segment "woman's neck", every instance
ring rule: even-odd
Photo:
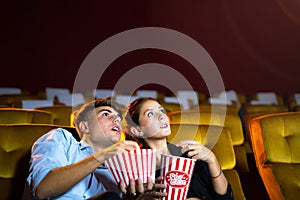
[[[149,148],[154,149],[156,149],[157,152],[161,154],[168,154],[167,140],[165,139],[151,139],[147,138],[149,139],[145,139],[146,144]]]

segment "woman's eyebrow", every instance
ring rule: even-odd
[[[150,111],[154,110],[151,108],[150,109],[146,109],[144,113],[142,114],[146,114],[149,110]]]
[[[145,114],[149,111],[151,111],[155,110],[155,108],[148,108],[150,109],[146,109],[144,113]],[[160,109],[164,109],[164,107],[163,106],[159,106],[157,109],[160,110]]]

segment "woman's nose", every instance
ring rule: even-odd
[[[159,116],[159,120],[164,120],[165,119],[165,115],[164,114],[160,114]]]

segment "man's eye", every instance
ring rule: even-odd
[[[110,115],[109,114],[108,112],[105,112],[101,114],[102,117],[106,117]]]

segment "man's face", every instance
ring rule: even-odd
[[[87,121],[88,123],[89,130],[87,135],[88,137],[88,142],[95,146],[104,148],[110,146],[115,143],[119,141],[122,131],[121,122],[121,118],[119,114],[116,110],[111,107],[107,106],[102,106],[100,107],[99,107],[94,110],[90,111],[89,116]]]

